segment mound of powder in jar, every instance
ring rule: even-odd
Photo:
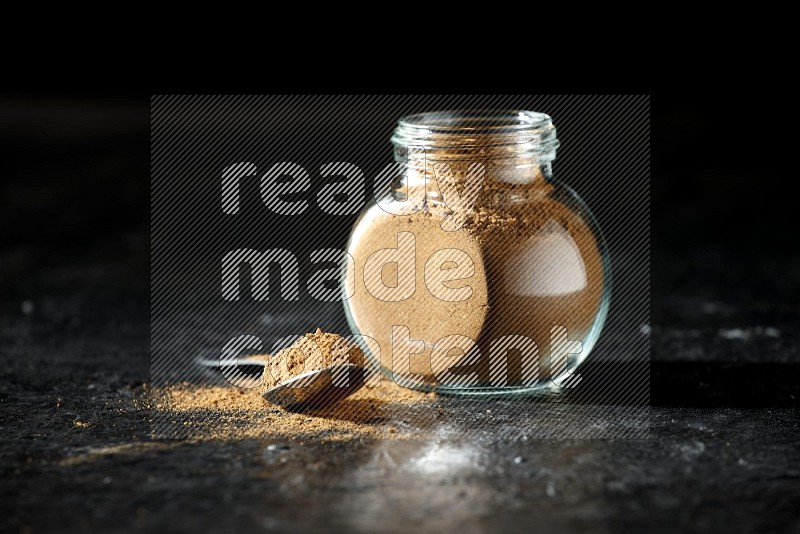
[[[289,347],[269,357],[263,373],[262,388],[266,390],[306,372],[325,368],[335,365],[348,363],[359,366],[366,367],[367,363],[362,350],[352,342],[336,334],[325,332],[318,328],[315,333],[309,333],[300,338]]]

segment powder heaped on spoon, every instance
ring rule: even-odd
[[[262,384],[262,390],[266,390],[285,382],[303,373],[336,365],[349,363],[361,367],[366,367],[367,363],[364,355],[360,348],[352,342],[337,334],[325,332],[318,328],[315,332],[306,334],[290,346],[269,357],[264,369]]]

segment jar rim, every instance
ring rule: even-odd
[[[426,159],[437,160],[478,158],[485,159],[535,157],[543,164],[555,159],[555,154],[559,144],[551,117],[544,113],[522,110],[500,110],[468,109],[464,110],[426,112],[407,115],[399,120],[390,141],[395,145],[395,160],[402,161],[409,157],[409,147],[418,147],[424,149]]]
[[[499,133],[526,130],[548,130],[554,128],[551,117],[544,113],[525,110],[508,109],[504,110],[478,109],[468,109],[464,110],[451,110],[415,113],[404,116],[398,120],[398,127],[402,129],[414,129],[425,130],[431,133]]]

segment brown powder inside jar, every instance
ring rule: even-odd
[[[578,209],[573,209],[552,194],[553,189],[536,170],[520,169],[519,160],[511,159],[489,161],[486,177],[474,206],[459,209],[465,224],[458,230],[449,233],[441,228],[442,219],[455,212],[442,203],[430,161],[424,172],[427,179],[426,201],[421,211],[407,216],[397,216],[386,213],[376,206],[369,210],[359,224],[363,229],[354,232],[349,249],[355,260],[356,293],[349,303],[351,316],[361,334],[375,338],[380,345],[382,365],[399,376],[433,385],[438,383],[431,362],[432,346],[445,336],[461,335],[476,341],[481,354],[480,359],[458,369],[467,359],[452,350],[451,370],[464,375],[475,373],[472,385],[490,385],[490,348],[492,341],[508,335],[526,336],[536,343],[540,360],[539,377],[549,376],[550,340],[552,326],[564,326],[571,340],[584,340],[594,323],[601,300],[603,284],[602,258],[594,235]],[[376,250],[397,247],[399,232],[410,232],[415,236],[416,256],[416,288],[412,298],[399,302],[385,302],[372,296],[361,282],[365,262]],[[466,252],[475,265],[474,276],[449,283],[449,287],[472,286],[472,297],[462,302],[445,302],[432,295],[425,286],[425,262],[435,251],[450,247]],[[424,352],[405,358],[392,352],[392,325],[408,326],[410,339],[425,341]],[[522,372],[519,352],[508,351],[506,386],[519,383]],[[456,185],[466,182],[466,163],[451,161]],[[382,274],[386,286],[398,284],[396,270],[389,265]],[[422,198],[413,187],[408,190],[409,198]],[[516,172],[528,177],[515,183]]]

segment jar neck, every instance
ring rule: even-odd
[[[425,186],[427,201],[437,202],[441,200],[440,184],[444,181],[460,187],[467,186],[469,181],[482,180],[482,193],[478,198],[489,198],[505,190],[516,190],[545,184],[552,177],[552,165],[558,145],[555,128],[549,116],[539,113],[524,111],[458,111],[416,114],[401,118],[392,137],[396,162],[406,162],[407,171],[402,179],[395,182],[395,191]]]

